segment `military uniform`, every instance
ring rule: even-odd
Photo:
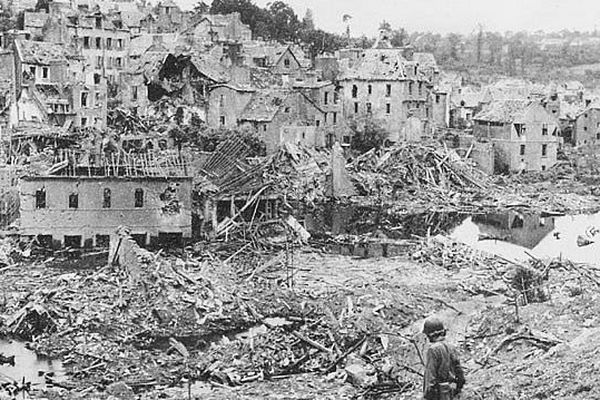
[[[454,346],[444,342],[443,337],[431,343],[426,355],[426,363],[424,375],[424,385],[423,389],[424,399],[429,400],[451,400],[460,392],[465,382],[464,373],[459,361],[458,354]]]

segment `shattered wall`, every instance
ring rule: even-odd
[[[191,237],[191,178],[133,177],[125,178],[99,177],[37,176],[23,178],[20,195],[21,201],[21,234],[26,236],[45,235],[52,235],[55,242],[65,243],[65,236],[81,237],[81,245],[92,245],[112,234],[118,226],[125,225],[130,227],[132,235],[142,235],[144,243],[149,243],[162,234],[179,233],[184,237]],[[44,190],[44,206],[40,208],[39,193]]]
[[[253,94],[252,90],[235,89],[229,86],[219,86],[210,91],[208,102],[207,122],[209,126],[221,126],[231,128],[237,126],[238,119],[251,99]]]

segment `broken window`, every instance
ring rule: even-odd
[[[524,224],[524,221],[522,217],[518,215],[516,215],[511,225],[511,229],[522,228],[523,228]]]
[[[93,103],[97,106],[101,105],[100,104],[100,93],[101,92],[97,91],[95,93],[94,99],[95,97],[95,103]]]
[[[137,101],[138,99],[138,87],[136,86],[132,86],[131,91],[132,89],[132,101]]]
[[[175,214],[179,214],[181,210],[181,205],[179,201],[177,190],[177,184],[172,183],[158,196],[163,203],[161,210],[163,214],[168,214],[172,215]]]
[[[86,117],[82,117],[81,120],[81,127],[85,127],[87,124],[87,119]]]
[[[547,144],[542,144],[542,157],[548,156],[547,155]]]
[[[548,124],[543,124],[542,127],[542,134],[543,136],[547,136],[548,134]]]
[[[436,103],[439,104],[440,102],[440,98],[441,98],[439,94],[436,94]]]
[[[105,188],[103,192],[103,208],[111,208],[111,191],[109,188]]]
[[[88,105],[88,92],[81,92],[81,107],[87,107]]]
[[[324,104],[326,105],[328,104],[328,100],[329,92],[325,92],[324,95]]]
[[[144,207],[144,190],[142,189],[135,189],[135,208]]]
[[[122,59],[121,57],[117,57],[116,59],[115,57],[115,62],[116,68],[120,69],[122,66]]]
[[[387,84],[386,87],[386,97],[390,97],[391,95],[392,90],[392,86],[391,84]]]
[[[521,146],[520,144],[520,155],[525,155],[525,151],[526,147],[523,143]]]
[[[105,235],[97,234],[96,237],[96,247],[103,247],[101,248],[109,247],[110,241],[110,235]]]
[[[386,105],[386,114],[391,114],[391,105],[392,104],[388,103]]]
[[[265,131],[266,133],[267,129],[267,124],[264,124],[263,127],[263,131]]]
[[[103,66],[103,57],[101,56],[97,56],[96,59],[96,67],[97,69],[101,69]]]
[[[42,78],[47,79],[48,79],[49,75],[49,68],[47,67],[42,67]]]
[[[412,95],[413,93],[413,82],[409,82],[409,95]]]
[[[69,196],[69,208],[77,209],[78,207],[78,194],[76,193],[71,193]]]
[[[321,120],[320,122],[320,120],[316,120],[315,123],[316,123],[316,127],[319,127],[320,125]]]
[[[90,47],[90,37],[86,36],[83,39],[83,46],[85,49],[89,49]]]
[[[64,243],[65,247],[74,248],[80,248],[82,243],[82,236],[78,235],[72,235],[74,236],[66,235],[64,237]]]
[[[371,95],[372,93],[372,86],[370,83],[368,86],[368,94]]]
[[[224,126],[226,123],[226,117],[224,116],[220,116],[220,125]]]
[[[95,20],[95,24],[96,28],[101,29],[102,27],[102,18],[100,17],[96,17]]]
[[[290,111],[290,107],[285,107],[284,111],[285,113],[289,113]]]
[[[96,85],[100,84],[101,80],[101,75],[97,73],[95,73],[94,76],[94,84]]]
[[[119,50],[123,49],[123,39],[117,39],[117,47]]]
[[[366,112],[369,114],[373,113],[372,112],[372,104],[370,103],[366,103]]]
[[[352,98],[357,98],[358,90],[358,89],[357,85],[353,85],[352,88]]]
[[[420,97],[422,94],[422,88],[423,84],[424,83],[420,82],[418,84],[418,91]]]
[[[359,104],[360,103],[356,102],[354,104],[354,112],[356,115],[359,111]]]
[[[41,188],[43,189],[38,189],[36,192],[36,208],[39,209],[46,208],[46,194],[45,189]]]
[[[31,79],[35,79],[36,73],[36,67],[34,66],[30,66],[29,69],[30,73],[30,77]]]

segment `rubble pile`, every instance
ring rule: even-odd
[[[393,198],[397,191],[405,190],[410,187],[446,190],[454,190],[474,188],[485,189],[488,180],[486,175],[467,165],[454,151],[444,150],[432,145],[412,144],[405,143],[393,147],[380,154],[372,150],[358,157],[349,167],[355,174],[361,192],[366,195],[379,195],[384,194]]]

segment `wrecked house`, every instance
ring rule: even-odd
[[[142,33],[170,33],[179,31],[183,25],[187,23],[187,16],[173,0],[163,0],[158,3],[153,11],[140,20],[140,24]]]
[[[600,143],[600,103],[591,103],[586,109],[578,113],[575,119],[572,141],[575,146],[590,144],[596,144]]]
[[[255,92],[250,101],[246,106],[238,119],[239,126],[252,128],[266,144],[267,152],[272,153],[285,143],[300,144],[310,148],[325,146],[323,127],[325,116],[325,112],[307,96],[297,91],[286,89],[267,89]]]
[[[83,80],[83,59],[79,56],[71,54],[63,47],[52,43],[17,40],[14,45],[15,78],[14,82],[15,86],[13,107],[11,111],[11,126],[17,126],[21,121],[38,122],[67,128],[92,126],[102,130],[106,126],[107,100],[107,92],[106,83],[101,81],[97,84],[85,84]]]
[[[206,111],[209,87],[213,85],[230,81],[230,72],[217,61],[206,55],[199,55],[195,54],[189,55],[183,54],[179,55],[169,54],[164,60],[155,77],[150,80],[148,87],[148,99],[153,102],[165,97],[175,99],[182,104],[194,108],[201,119],[206,121]]]
[[[450,113],[450,127],[460,129],[469,128],[473,126],[473,118],[481,108],[480,103],[482,97],[480,92],[470,91],[472,90],[463,89],[458,95],[458,93],[451,96]]]
[[[123,156],[104,159],[98,164],[73,167],[66,161],[57,164],[54,175],[27,176],[22,179],[20,195],[20,235],[35,237],[43,245],[75,247],[108,246],[110,236],[120,226],[128,226],[133,237],[141,246],[164,240],[179,240],[191,237],[191,195],[192,177],[186,176],[180,165],[170,170],[163,160],[149,156],[137,157]]]
[[[222,15],[218,14],[205,14],[200,16],[196,21],[191,23],[191,26],[182,33],[188,43],[192,45],[209,45],[215,43],[228,43],[235,42],[240,43],[249,42],[252,38],[252,32],[249,26],[241,22],[240,13],[234,13]]]
[[[557,160],[557,152],[561,141],[559,131],[557,119],[550,115],[539,102],[526,100],[505,100],[493,102],[476,115],[473,133],[476,139],[493,142],[495,157],[495,173],[527,171],[542,171],[554,165]]]
[[[405,127],[409,117],[413,116],[420,119],[423,133],[430,130],[432,115],[431,92],[433,88],[433,84],[417,63],[406,59],[403,55],[407,55],[405,49],[392,48],[384,36],[370,49],[364,50],[362,55],[351,67],[344,70],[339,79],[344,106],[344,117],[349,120],[370,119],[376,120],[381,126],[389,132],[388,140],[395,142],[401,140],[401,133]]]

